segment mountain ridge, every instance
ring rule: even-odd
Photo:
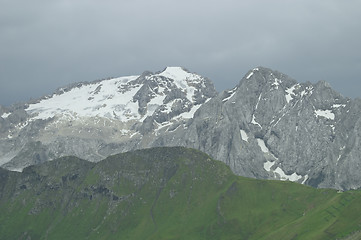
[[[0,151],[2,155],[0,164],[9,169],[20,169],[24,166],[34,164],[65,155],[74,155],[92,161],[98,161],[112,154],[138,149],[161,146],[183,146],[198,149],[226,163],[238,175],[255,178],[289,180],[317,187],[330,187],[343,190],[361,188],[361,180],[356,170],[361,158],[360,144],[361,134],[361,100],[345,98],[323,81],[313,84],[309,82],[300,83],[283,73],[262,67],[251,69],[234,88],[217,94],[210,80],[178,67],[170,67],[156,73],[145,72],[139,77],[126,80],[119,78],[107,80],[118,84],[116,94],[128,94],[127,102],[121,104],[112,98],[108,99],[110,90],[104,92],[106,81],[99,81],[88,90],[85,100],[91,103],[90,108],[95,116],[91,117],[63,114],[63,121],[50,118],[28,120],[35,117],[36,107],[30,107],[31,111],[20,107],[12,112],[0,113]],[[39,114],[46,116],[47,109],[38,108]],[[76,102],[69,101],[69,108],[76,106]],[[99,109],[90,101],[97,102]],[[101,113],[105,108],[108,115]],[[58,112],[57,105],[51,105]],[[98,110],[101,114],[96,116]]]

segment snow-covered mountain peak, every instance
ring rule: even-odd
[[[207,80],[203,77],[195,73],[190,72],[184,68],[180,67],[167,67],[161,72],[154,75],[155,76],[160,76],[165,77],[171,79],[173,79],[174,83],[175,84],[176,84],[178,88],[185,88],[188,86],[192,86],[196,84],[202,84],[203,87],[204,85]]]
[[[157,75],[166,77],[174,80],[177,82],[181,82],[183,81],[197,79],[201,77],[201,76],[198,75],[193,73],[188,72],[187,70],[181,67],[166,67],[161,73],[157,74]]]
[[[166,114],[170,116],[162,118],[166,119],[170,119],[181,113],[194,112],[197,107],[211,97],[213,97],[216,93],[212,84],[209,80],[199,75],[191,73],[180,67],[167,67],[164,71],[155,74],[146,72],[139,76],[130,76],[104,80],[91,83],[77,84],[72,87],[62,90],[61,89],[51,96],[42,98],[39,102],[29,104],[26,110],[27,113],[31,115],[31,119],[47,119],[55,117],[62,118],[71,116],[72,118],[87,117],[99,117],[119,120],[122,122],[127,122],[132,120],[143,121],[145,118],[153,115]],[[189,118],[194,114],[189,114],[182,117]],[[170,113],[175,109],[177,109],[178,114]]]

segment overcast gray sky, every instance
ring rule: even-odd
[[[300,82],[326,80],[337,91],[348,97],[361,97],[361,0],[218,0],[109,0],[105,1],[87,0],[0,0],[0,105],[7,105],[52,93],[55,89],[73,82],[88,81],[111,77],[141,74],[145,70],[156,72],[167,66],[181,66],[211,79],[219,91],[234,87],[248,70],[257,66],[265,66],[287,74]]]

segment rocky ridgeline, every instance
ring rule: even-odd
[[[229,165],[236,174],[254,178],[289,180],[317,187],[330,187],[340,189],[355,189],[361,187],[361,176],[358,172],[361,156],[361,99],[346,99],[333,90],[326,82],[310,83],[300,83],[281,73],[260,67],[249,71],[235,88],[217,94],[211,82],[207,79],[182,69],[172,67],[155,74],[146,72],[139,76],[111,79],[76,86],[43,99],[37,102],[8,109],[0,108],[0,164],[7,169],[20,170],[24,167],[67,155],[72,155],[92,161],[98,161],[112,154],[137,149],[158,146],[183,146],[195,148],[205,152]]]

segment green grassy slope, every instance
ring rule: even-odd
[[[196,150],[177,147],[172,148],[155,148],[120,154],[110,157],[96,164],[70,157],[27,168],[21,174],[0,170],[0,239],[77,239],[273,239],[340,239],[361,230],[361,191],[351,191],[339,193],[335,190],[313,188],[289,182],[257,180],[235,176],[226,165]]]

